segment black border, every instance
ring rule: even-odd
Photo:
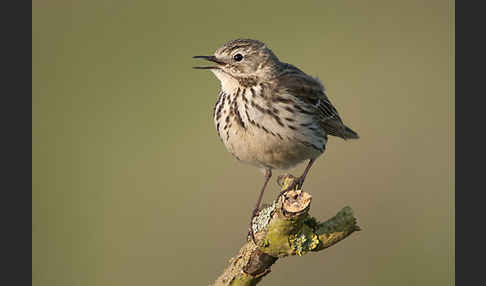
[[[1,136],[3,160],[2,185],[2,222],[3,253],[2,258],[4,264],[2,275],[2,285],[32,285],[32,142],[32,2],[16,1],[3,2],[1,19],[2,29],[2,67],[3,73],[2,80],[1,111],[2,129]]]
[[[484,10],[478,3],[476,7],[471,2],[457,1],[450,5],[455,5],[456,16],[455,35],[455,74],[455,90],[451,91],[455,96],[455,128],[456,132],[455,153],[456,162],[455,169],[455,220],[455,245],[456,269],[455,273],[457,285],[481,284],[484,279],[482,275],[484,270],[484,227],[482,226],[484,214],[486,207],[480,196],[485,192],[486,188],[483,180],[485,176],[484,157],[485,139],[484,132],[486,103],[483,103],[486,93],[484,85],[485,79],[484,69],[485,65],[484,54],[486,50],[484,43]]]

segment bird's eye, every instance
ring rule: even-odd
[[[243,59],[243,55],[242,55],[238,53],[239,54],[235,54],[233,58],[235,61],[241,61]]]

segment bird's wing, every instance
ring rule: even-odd
[[[337,110],[332,104],[326,94],[324,87],[319,79],[311,77],[292,65],[286,64],[282,72],[276,77],[278,84],[276,84],[305,104],[296,110],[303,112],[310,112],[314,113],[321,126],[328,134],[340,137],[345,139],[352,138],[358,138],[358,134],[346,126],[345,126]]]

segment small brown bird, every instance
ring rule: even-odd
[[[218,135],[226,147],[238,160],[261,168],[265,174],[265,180],[251,218],[249,234],[254,241],[252,221],[259,209],[263,194],[274,169],[286,170],[304,161],[309,160],[304,172],[289,189],[296,187],[301,188],[312,164],[324,152],[329,134],[345,139],[359,139],[358,134],[344,124],[335,108],[331,103],[320,80],[308,75],[293,65],[281,62],[273,52],[262,42],[250,39],[236,39],[226,43],[211,56],[193,56],[215,63],[215,66],[194,67],[198,69],[210,69],[221,82],[221,88],[213,113],[214,121]]]

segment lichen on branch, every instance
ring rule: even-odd
[[[278,259],[291,255],[302,256],[310,252],[319,251],[331,246],[347,237],[352,233],[360,230],[352,211],[351,207],[345,207],[333,217],[326,221],[320,222],[309,214],[311,199],[311,195],[301,190],[289,190],[284,192],[270,205],[260,210],[257,216],[253,219],[252,226],[255,236],[256,244],[250,239],[243,246],[235,257],[230,260],[230,264],[213,285],[255,285],[266,275],[270,272],[270,268]],[[278,181],[283,191],[296,179],[291,175],[282,175]]]

